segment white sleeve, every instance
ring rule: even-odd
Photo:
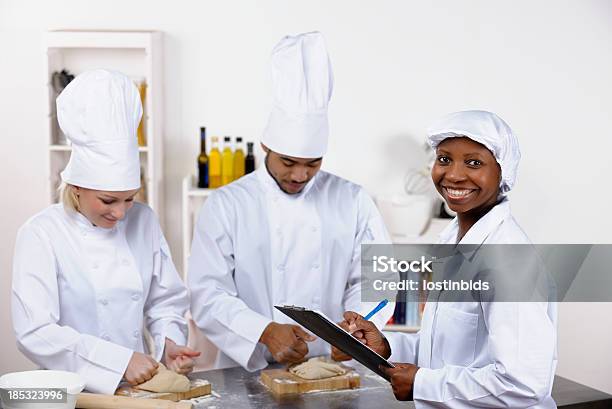
[[[178,345],[187,345],[187,324],[185,316],[189,306],[188,292],[176,269],[172,260],[169,247],[157,221],[155,219],[157,236],[154,245],[159,247],[155,249],[154,258],[152,280],[144,309],[145,325],[154,339],[155,347],[155,360],[160,361],[163,355],[166,336]]]
[[[13,264],[12,299],[12,320],[19,350],[32,361],[43,368],[76,372],[85,380],[87,390],[98,393],[113,394],[125,371],[133,353],[132,350],[90,335],[82,334],[70,327],[57,325],[60,319],[59,296],[57,274],[57,262],[48,237],[29,225],[25,225],[18,233]]]
[[[368,302],[362,302],[361,295],[361,244],[391,244],[390,238],[381,216],[377,208],[371,198],[361,189],[358,195],[358,230],[354,241],[353,252],[350,268],[349,278],[345,292],[343,302],[345,310],[349,311],[354,311],[364,316],[370,312],[381,300]],[[388,304],[370,320],[380,329],[384,326],[393,314],[395,307],[395,301],[390,299]]]
[[[447,365],[439,369],[420,368],[416,376],[414,386],[414,398],[417,408],[508,408],[526,408],[537,404],[551,392],[555,369],[556,327],[547,312],[549,307],[549,303],[520,302],[495,302],[482,304],[486,324],[489,334],[489,349],[493,363],[481,368],[464,367]]]
[[[215,192],[204,203],[199,215],[194,234],[188,270],[188,283],[191,293],[191,313],[196,324],[215,345],[232,359],[249,371],[253,371],[264,368],[267,364],[265,356],[266,347],[258,341],[264,330],[272,320],[252,310],[239,298],[233,277],[234,269],[234,255],[233,244],[229,226],[231,216],[222,204],[222,192]]]
[[[404,333],[400,332],[384,331],[383,334],[388,340],[391,351],[391,355],[388,361],[417,364],[417,362],[420,334],[418,333]]]

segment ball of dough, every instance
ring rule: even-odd
[[[318,379],[324,379],[344,374],[346,371],[343,367],[337,364],[325,361],[317,357],[310,359],[307,361],[292,367],[288,370],[293,374],[302,378],[311,380]]]
[[[159,393],[166,392],[187,392],[190,388],[190,381],[186,376],[179,374],[167,369],[163,364],[159,363],[158,371],[151,379],[135,387],[138,389]]]

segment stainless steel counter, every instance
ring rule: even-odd
[[[214,395],[203,399],[195,405],[195,408],[213,408],[217,409],[230,408],[234,409],[247,408],[287,408],[310,409],[372,409],[415,408],[414,404],[410,402],[401,402],[396,400],[391,390],[390,384],[359,364],[356,368],[361,376],[361,385],[360,389],[329,392],[317,392],[280,398],[275,398],[260,381],[258,372],[250,373],[241,368],[233,368],[196,373],[190,376],[209,380],[212,384]],[[557,376],[553,389],[553,396],[559,408],[573,409],[592,408],[596,409],[605,408],[612,408],[612,396],[585,386]]]

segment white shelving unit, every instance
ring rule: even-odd
[[[45,104],[45,142],[48,147],[48,196],[51,203],[58,202],[57,189],[61,182],[60,174],[70,158],[71,146],[60,143],[55,101],[56,94],[52,84],[52,73],[65,69],[75,76],[84,71],[99,68],[104,68],[120,71],[132,78],[142,80],[146,83],[146,95],[144,101],[143,124],[146,146],[139,147],[141,163],[144,174],[146,193],[146,202],[154,209],[163,225],[163,199],[162,162],[163,152],[162,135],[163,125],[162,120],[163,100],[162,77],[162,33],[154,31],[93,31],[63,30],[46,32],[44,46],[44,81],[47,97]]]
[[[193,234],[193,229],[196,223],[199,211],[203,203],[214,190],[212,189],[197,188],[196,178],[192,175],[187,175],[182,182],[182,262],[183,278],[186,279],[188,262]]]

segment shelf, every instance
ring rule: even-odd
[[[72,150],[71,145],[53,144],[54,145],[49,145],[49,149],[50,151],[63,152],[69,152]],[[139,147],[138,149],[140,153],[141,152],[145,153],[149,151],[149,147]]]
[[[385,332],[386,331],[399,332],[411,333],[415,333],[419,331],[421,327],[415,326],[400,325],[394,324],[389,324],[384,327]]]
[[[204,188],[200,188],[196,187],[197,179],[195,175],[189,175],[183,178],[183,185],[184,195],[187,197],[195,197],[206,198],[210,196],[216,189]]]
[[[53,145],[49,145],[49,149],[50,151],[65,152],[69,152],[72,150],[70,145],[61,145],[55,144]]]
[[[208,197],[211,193],[215,191],[216,189],[201,188],[191,187],[187,192],[187,196],[194,197]]]
[[[159,36],[158,33],[151,31],[102,31],[77,30],[66,30],[62,31],[52,31],[47,34],[47,48],[104,48],[127,49],[148,49],[152,48],[151,36]]]

